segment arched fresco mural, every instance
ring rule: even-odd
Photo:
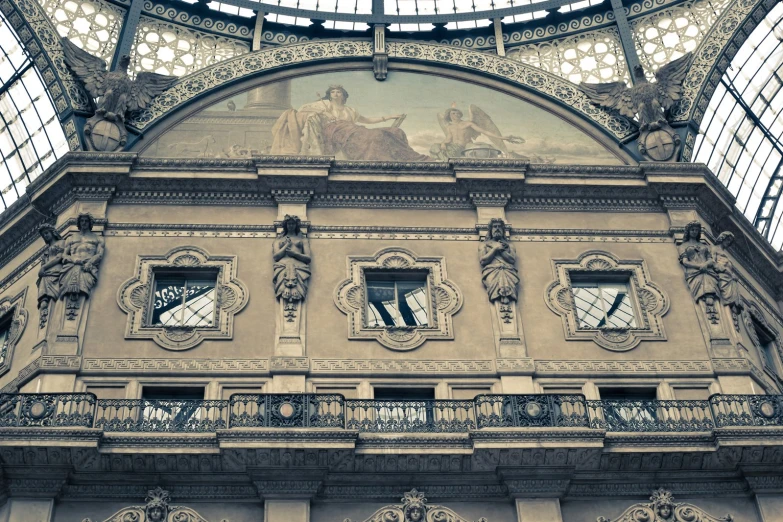
[[[147,157],[250,157],[256,155],[328,155],[343,160],[392,161],[443,161],[457,157],[527,159],[535,163],[585,164],[616,165],[626,163],[597,140],[564,119],[529,102],[489,88],[449,78],[408,72],[397,72],[384,82],[378,82],[364,71],[339,71],[302,76],[253,88],[217,102],[186,118],[153,141],[142,153]]]

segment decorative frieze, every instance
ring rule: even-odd
[[[338,374],[427,374],[431,373],[444,374],[457,374],[494,373],[493,365],[491,360],[428,360],[346,359],[311,359],[311,373]]]
[[[212,359],[184,358],[171,359],[159,358],[132,359],[112,358],[85,358],[81,367],[84,373],[116,373],[136,375],[140,373],[175,372],[202,373],[225,373],[245,375],[255,375],[268,374],[270,368],[269,359],[232,359],[228,358]]]
[[[535,371],[537,376],[560,376],[564,374],[589,376],[596,375],[633,374],[637,376],[644,376],[689,375],[697,374],[712,375],[712,368],[709,361],[624,361],[605,360],[601,361],[556,360],[535,360]]]

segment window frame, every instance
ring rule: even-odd
[[[5,374],[10,370],[16,346],[21,338],[27,324],[28,314],[24,307],[27,291],[27,287],[14,296],[3,298],[0,302],[0,327],[4,327],[7,323],[7,337],[4,343],[4,346],[0,346],[0,376]]]
[[[217,292],[220,275],[219,270],[209,269],[194,269],[172,270],[168,268],[158,269],[153,269],[150,297],[151,301],[147,317],[145,319],[145,326],[150,327],[188,327],[183,324],[171,325],[167,325],[160,323],[155,323],[153,319],[155,311],[154,307],[155,295],[157,291],[157,286],[162,276],[167,277],[183,277],[185,285],[187,284],[188,276],[192,274],[202,274],[214,276],[214,286],[212,290],[216,293],[212,300],[213,304],[211,326],[193,326],[197,328],[217,328],[219,310],[217,306]],[[186,303],[186,290],[182,295],[182,302],[183,308],[181,311],[183,316],[187,308]]]
[[[368,274],[378,277],[378,279],[372,279],[373,282],[378,281],[390,281],[394,283],[395,287],[394,293],[396,302],[398,302],[398,296],[397,285],[398,281],[420,281],[413,276],[419,274],[424,277],[421,279],[426,295],[425,303],[426,303],[427,324],[409,325],[368,325],[370,308],[369,291],[364,291],[365,304],[363,316],[364,324],[366,328],[385,328],[389,327],[412,328],[429,328],[433,320],[432,309],[432,294],[430,290],[429,279],[429,271],[419,270],[400,271],[394,272],[379,270],[377,271],[370,269],[361,271],[364,279],[364,288],[369,289],[369,285]],[[396,306],[399,314],[399,305]]]
[[[206,339],[229,340],[233,338],[234,315],[244,308],[249,298],[247,287],[237,277],[237,256],[213,256],[203,249],[193,246],[182,246],[174,249],[162,256],[154,255],[138,255],[135,276],[125,281],[118,290],[117,301],[121,309],[128,314],[125,335],[125,339],[151,339],[164,349],[175,351],[187,350],[196,346]],[[197,271],[216,274],[214,316],[212,326],[167,326],[151,324],[152,306],[156,284],[156,276]]]
[[[566,341],[591,340],[603,348],[612,351],[627,351],[637,347],[642,340],[663,341],[667,340],[662,318],[669,310],[669,298],[659,286],[650,281],[649,270],[644,260],[634,259],[620,259],[608,252],[596,250],[588,250],[575,259],[552,259],[552,266],[556,279],[547,288],[544,295],[545,301],[550,310],[561,317]],[[581,328],[573,292],[573,281],[603,279],[609,281],[623,281],[627,286],[631,305],[635,313],[636,327],[617,327]]]
[[[454,338],[452,316],[458,312],[464,300],[461,292],[455,284],[447,278],[445,257],[427,257],[419,256],[409,250],[398,247],[387,247],[370,256],[348,256],[347,262],[348,278],[339,283],[334,292],[334,301],[337,306],[347,317],[349,328],[348,340],[361,340],[374,339],[387,348],[398,351],[408,351],[416,348],[428,340],[450,340]],[[426,272],[428,303],[430,307],[429,322],[428,326],[367,326],[367,286],[365,272],[397,274],[414,272]]]
[[[633,314],[634,325],[623,327],[627,329],[639,329],[639,315],[638,311],[639,307],[631,279],[633,275],[629,272],[626,277],[621,273],[606,273],[576,270],[569,273],[570,285],[574,299],[578,296],[574,294],[573,290],[581,285],[592,284],[600,290],[603,286],[616,285],[621,285],[625,286],[626,294],[628,296]],[[575,311],[577,318],[577,327],[581,330],[595,330],[603,328],[619,328],[612,326],[581,327],[582,320],[579,316],[578,311]],[[600,298],[601,308],[604,315],[604,321],[608,323],[609,318],[604,307],[604,300]]]

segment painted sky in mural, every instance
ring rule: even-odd
[[[494,158],[524,158],[536,163],[619,164],[620,160],[594,139],[562,119],[526,101],[474,84],[425,74],[394,72],[385,82],[377,82],[368,71],[346,71],[300,77],[247,91],[216,103],[176,125],[145,150],[144,156],[167,157],[246,157],[259,154],[304,155],[328,155],[347,160],[397,161],[443,161],[453,157]]]

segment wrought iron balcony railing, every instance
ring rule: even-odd
[[[91,393],[65,393],[61,394],[0,394],[0,427],[93,427],[108,432],[215,432],[222,429],[243,428],[320,428],[343,429],[377,433],[455,433],[494,428],[546,428],[579,427],[605,430],[609,432],[703,432],[717,428],[751,426],[783,426],[783,396],[731,395],[714,395],[708,400],[606,400],[588,401],[581,395],[480,395],[472,400],[395,400],[347,399],[337,394],[235,394],[228,400],[194,400],[98,399]]]
[[[92,427],[94,419],[94,410],[96,402],[96,395],[89,393],[63,393],[61,394],[0,394],[0,427]]]
[[[213,432],[227,427],[228,401],[218,400],[163,399],[159,400],[135,399],[98,399],[95,427],[108,432]]]
[[[478,428],[497,427],[589,427],[585,397],[581,395],[479,395],[474,399],[478,424]]]
[[[779,395],[713,395],[710,399],[712,413],[717,427],[760,426],[783,426],[783,396]]]
[[[235,394],[230,397],[230,410],[229,426],[233,428],[242,427],[297,428],[317,427],[324,428],[345,428],[345,400],[342,395],[322,394]]]
[[[606,399],[597,401],[587,401],[590,415],[590,426],[597,429],[603,429],[610,432],[692,432],[709,431],[713,429],[714,423],[711,415],[709,402],[702,400],[622,400]]]

